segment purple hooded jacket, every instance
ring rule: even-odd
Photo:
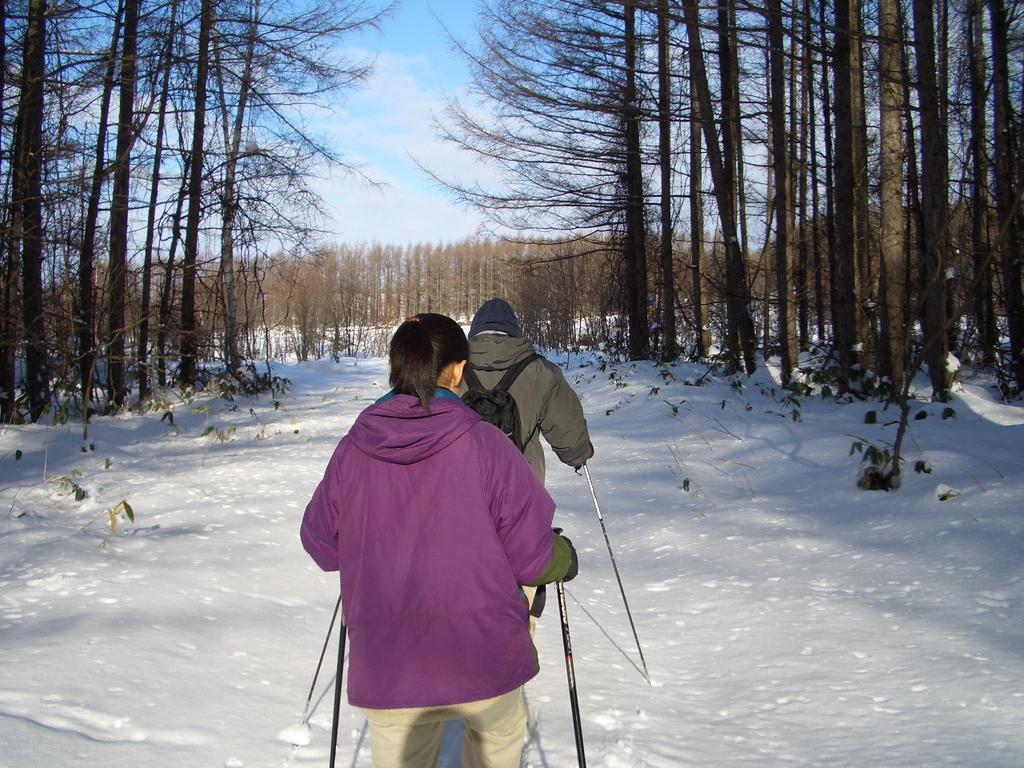
[[[348,627],[350,648],[348,699],[352,705],[381,709],[438,706],[490,698],[520,687],[538,672],[528,626],[527,608],[518,588],[538,578],[552,558],[554,503],[511,441],[454,396],[434,397],[427,412],[413,396],[395,395],[366,408],[337,447],[304,514],[301,530],[302,545],[323,570],[341,570],[343,613]]]

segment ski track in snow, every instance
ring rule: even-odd
[[[24,720],[41,727],[57,731],[65,731],[95,742],[151,742],[156,744],[178,746],[195,746],[204,744],[208,739],[200,734],[188,731],[150,731],[134,727],[130,717],[107,714],[82,705],[65,703],[60,695],[54,694],[34,700],[30,696],[14,692],[0,691],[0,716]]]
[[[903,489],[889,494],[858,492],[852,440],[892,440],[889,413],[866,425],[870,402],[839,405],[810,398],[788,404],[764,371],[740,389],[714,377],[695,387],[698,369],[644,365],[597,366],[584,358],[567,375],[582,397],[597,452],[589,466],[651,679],[648,685],[586,482],[549,455],[549,488],[558,505],[556,519],[578,547],[582,572],[566,591],[588,765],[609,768],[668,768],[672,766],[1018,766],[1024,763],[1024,545],[1020,512],[1024,505],[1024,409],[997,403],[978,383],[962,386],[953,404],[957,418],[942,420],[943,406],[918,401]],[[0,767],[86,764],[109,767],[325,765],[330,737],[335,644],[332,639],[311,701],[309,744],[283,744],[278,734],[296,733],[337,594],[337,576],[320,573],[300,548],[297,531],[303,508],[338,440],[360,411],[387,388],[383,360],[280,366],[294,384],[277,409],[267,397],[226,403],[207,399],[175,406],[173,426],[156,414],[94,419],[85,453],[76,427],[20,426],[0,431],[0,548]],[[543,670],[526,688],[530,729],[522,766],[560,768],[577,764],[556,603],[551,600],[535,635]],[[339,766],[370,766],[365,719],[344,704],[340,724]],[[132,503],[137,519],[110,532],[104,512],[123,498]],[[461,726],[448,724],[441,765],[458,765]],[[61,475],[74,480],[90,495],[77,504],[61,487]],[[932,474],[912,473],[917,459],[928,461]],[[958,494],[939,502],[940,483]]]

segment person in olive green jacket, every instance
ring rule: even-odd
[[[542,485],[545,479],[545,457],[541,436],[547,441],[560,461],[576,469],[584,465],[594,453],[581,403],[558,366],[539,356],[524,367],[509,389],[519,413],[524,456]],[[468,336],[470,352],[469,363],[484,387],[494,388],[507,370],[535,352],[533,345],[523,338],[518,320],[510,304],[503,299],[495,298],[484,303],[474,315]],[[545,593],[531,586],[524,586],[524,592],[530,607],[530,635],[534,634],[536,621],[544,609]],[[464,377],[459,392],[460,397],[469,389]]]
[[[541,482],[545,480],[545,459],[541,436],[547,441],[561,462],[578,469],[594,454],[580,400],[565,378],[560,368],[540,356],[527,365],[512,384],[509,390],[518,408],[524,442],[524,456]],[[523,337],[515,313],[507,301],[497,298],[484,302],[473,318],[468,336],[470,345],[470,364],[484,387],[491,388],[497,385],[505,371],[535,352],[533,345]],[[468,388],[464,381],[460,390],[462,395]]]

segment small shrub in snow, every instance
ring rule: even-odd
[[[851,446],[849,454],[861,453],[863,466],[857,480],[857,487],[864,490],[893,490],[899,487],[900,476],[895,470],[893,450],[891,446],[878,446],[862,438],[856,438]]]
[[[133,524],[135,519],[134,511],[127,501],[123,499],[115,505],[102,511],[82,527],[79,532],[83,531],[102,518],[106,518],[112,534],[116,534],[119,523],[119,521],[125,521]]]
[[[223,443],[229,442],[233,437],[236,431],[236,426],[232,425],[227,428],[219,428],[214,425],[207,425],[202,433],[202,437],[213,435],[218,442]]]
[[[73,470],[69,473],[51,478],[50,482],[57,484],[59,493],[73,495],[76,502],[80,502],[84,500],[88,497],[88,492],[78,484],[77,480],[81,475],[80,470]]]

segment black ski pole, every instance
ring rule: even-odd
[[[341,596],[339,595],[332,617],[315,672],[309,691],[302,716],[301,723],[305,724],[316,684],[322,665],[333,629],[335,623],[338,615],[341,604]]]
[[[631,613],[607,531],[588,468],[584,463],[583,469],[602,530],[618,585],[639,654],[645,678],[651,685],[651,680]]]
[[[334,695],[334,702],[329,767],[335,768],[336,762],[336,750],[337,746],[342,687],[343,673],[343,666],[347,633],[347,628],[343,620],[340,627],[338,651],[337,670]]]
[[[564,584],[560,581],[556,583],[563,642],[575,740],[579,768],[586,768],[586,762],[581,721],[569,628]]]

